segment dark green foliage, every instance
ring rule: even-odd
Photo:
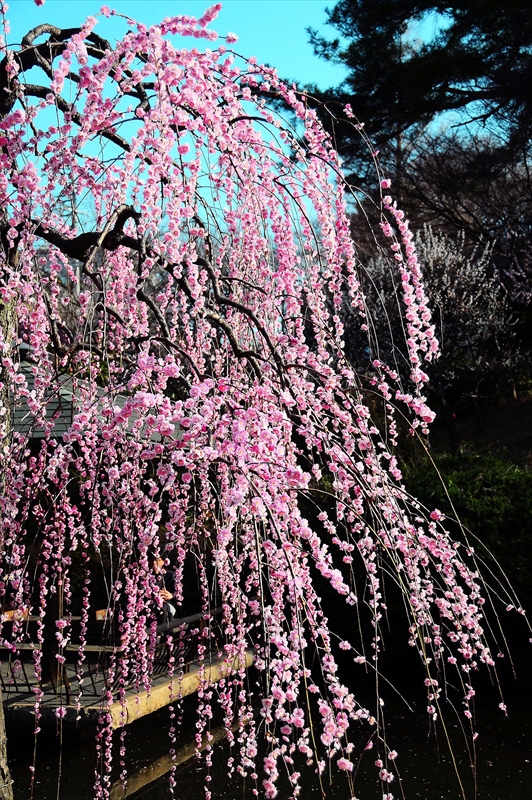
[[[503,137],[503,148],[518,152],[532,137],[532,4],[526,0],[456,0],[449,2],[422,0],[340,0],[328,13],[328,22],[338,30],[343,39],[327,40],[310,31],[315,51],[324,58],[342,63],[349,69],[348,77],[342,85],[323,94],[322,98],[352,105],[355,114],[378,144],[384,145],[416,125],[425,125],[444,112],[465,111],[466,117],[482,124],[492,124]],[[349,158],[357,155],[357,138],[347,130],[339,132],[340,150]]]
[[[460,526],[450,521],[458,518],[463,526],[473,534],[470,540],[480,558],[493,568],[495,559],[508,576],[523,603],[532,598],[532,468],[520,466],[505,458],[482,454],[458,455],[443,454],[436,456],[436,465],[442,479],[437,476],[436,469],[425,460],[405,469],[405,477],[408,488],[430,509],[437,508],[448,515],[451,531],[460,538]]]

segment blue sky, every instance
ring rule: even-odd
[[[308,41],[307,26],[314,27],[333,38],[335,30],[326,25],[325,5],[335,5],[331,0],[226,0],[218,17],[210,26],[222,36],[231,31],[240,37],[234,49],[246,56],[254,55],[260,61],[276,67],[280,75],[303,84],[315,83],[322,89],[339,84],[344,76],[344,69],[316,58]],[[120,0],[46,0],[45,5],[39,8],[30,0],[8,0],[8,15],[11,25],[10,43],[18,42],[27,31],[40,23],[47,22],[63,27],[74,27],[91,14],[96,14],[104,3],[116,11],[148,24],[155,24],[168,15],[187,14],[199,17],[215,0]],[[111,18],[100,17],[96,32],[112,41],[120,37],[126,29],[124,22]],[[183,39],[183,46],[198,46],[197,40]]]

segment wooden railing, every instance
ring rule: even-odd
[[[14,694],[35,696],[37,691],[62,697],[67,706],[80,696],[99,698],[104,691],[114,694],[134,686],[139,680],[129,658],[124,658],[125,651],[118,634],[112,632],[113,626],[109,624],[110,617],[105,612],[93,618],[93,634],[97,622],[100,632],[100,642],[94,643],[98,637],[93,635],[81,649],[81,642],[71,641],[61,651],[62,663],[59,659],[57,638],[51,633],[44,635],[42,643],[37,642],[35,636],[38,618],[29,616],[24,621],[24,640],[11,643],[8,636],[13,623],[4,619],[3,638],[0,642],[0,680],[5,699]],[[155,642],[148,653],[152,679],[168,674],[170,654],[175,669],[185,672],[198,657],[198,646],[200,642],[216,651],[223,643],[223,634],[220,624],[223,609],[217,608],[205,613],[198,613],[158,625],[155,630]],[[36,653],[40,666],[40,675],[35,672]],[[70,624],[78,622],[80,618],[70,618]],[[210,628],[208,637],[204,636],[206,627]]]

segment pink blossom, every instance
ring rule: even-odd
[[[207,25],[215,19],[218,15],[222,7],[222,3],[217,3],[207,9],[204,13],[202,17],[198,20],[198,24],[203,27]]]
[[[265,797],[269,800],[273,800],[277,795],[278,791],[273,782],[269,780],[264,780],[263,785],[265,793]]]
[[[339,768],[340,769],[345,771],[352,772],[354,767],[354,764],[350,761],[349,760],[342,757],[342,758],[338,759],[337,764]]]

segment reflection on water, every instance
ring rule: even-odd
[[[198,748],[194,739],[179,748],[172,754],[168,753],[150,764],[138,768],[128,776],[127,784],[125,785],[120,781],[116,781],[112,786],[110,794],[110,800],[123,800],[128,797],[137,796],[151,784],[158,783],[158,790],[162,788],[164,796],[165,788],[165,783],[158,780],[192,759],[196,761],[195,756],[198,750],[203,752],[209,744],[212,748],[227,737],[227,730],[224,726],[220,726],[211,730],[209,736],[204,735]],[[232,727],[232,731],[236,731],[238,727],[236,725]]]
[[[532,783],[532,731],[530,723],[532,693],[528,680],[529,655],[519,666],[525,680],[511,685],[506,699],[510,716],[506,718],[500,713],[496,693],[483,686],[477,697],[475,729],[479,731],[476,750],[478,800],[529,800]],[[117,766],[112,795],[113,800],[171,800],[202,800],[207,771],[202,761],[194,756],[195,697],[183,701],[184,717],[187,722],[176,745],[175,790],[170,789],[170,771],[172,764],[169,754],[168,710],[160,711],[131,725],[126,734],[129,785],[125,792],[117,782],[119,770]],[[462,795],[443,731],[430,732],[423,716],[424,699],[418,696],[413,715],[393,695],[386,701],[389,741],[400,752],[396,764],[401,776],[406,800],[460,800]],[[92,800],[96,761],[93,737],[78,741],[71,735],[65,738],[62,748],[52,731],[39,738],[34,800]],[[237,776],[227,777],[227,760],[231,753],[224,731],[214,728],[213,732],[216,742],[213,752],[211,789],[213,800],[253,800],[254,783],[245,784]],[[9,739],[10,758],[15,786],[15,800],[29,800],[33,739],[11,735]],[[448,729],[467,800],[475,799],[475,787],[468,753],[461,735],[458,720],[449,715]],[[355,796],[361,800],[382,800],[382,791],[376,779],[374,757],[369,750],[363,757],[357,776]],[[348,800],[353,796],[342,777],[333,773],[334,785],[326,779],[322,787],[328,800]],[[301,765],[304,782],[300,800],[323,798],[317,775]],[[292,795],[290,785],[280,782],[278,800],[288,800]],[[395,783],[393,794],[398,798],[403,795]],[[59,773],[61,777],[59,793],[56,788]]]

